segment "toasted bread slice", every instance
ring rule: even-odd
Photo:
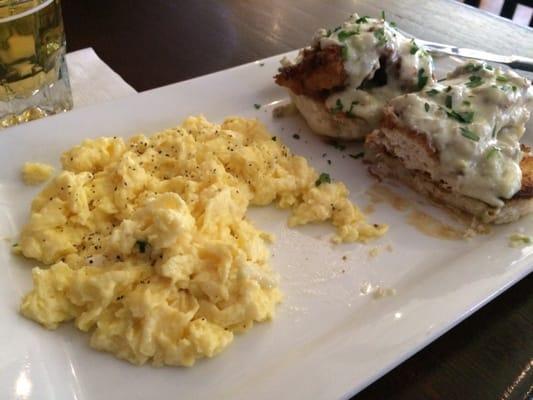
[[[533,155],[523,146],[524,156],[520,164],[522,175],[521,189],[510,199],[505,201],[503,207],[494,207],[480,200],[453,191],[447,183],[441,180],[434,180],[429,171],[439,166],[436,152],[429,145],[425,137],[402,126],[389,109],[383,124],[383,129],[376,130],[366,138],[365,147],[365,160],[370,163],[369,171],[380,178],[392,178],[400,181],[414,190],[453,210],[464,212],[472,215],[484,223],[502,224],[512,222],[527,214],[533,212]],[[404,146],[399,145],[404,141],[409,144]]]
[[[348,118],[342,113],[331,113],[326,107],[324,101],[304,95],[297,95],[289,90],[289,94],[293,102],[313,132],[318,134],[340,139],[353,140],[361,140],[374,129],[366,120],[360,118]]]

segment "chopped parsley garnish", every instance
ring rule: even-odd
[[[341,28],[341,26],[338,26],[334,28],[333,32],[336,32],[340,30]]]
[[[364,156],[364,152],[359,152],[361,153],[353,154],[349,154],[350,157],[354,159],[358,159],[363,157]]]
[[[492,133],[492,138],[496,138],[498,132],[497,129],[496,124],[493,128]]]
[[[324,183],[331,183],[331,179],[329,174],[325,173],[321,173],[317,180],[315,182],[315,186],[319,186]]]
[[[301,139],[300,138],[300,135],[298,134],[293,134],[292,137],[297,140]]]
[[[391,27],[396,27],[397,25],[394,21],[390,21],[389,24]]]
[[[426,102],[425,101],[424,108],[426,112],[428,112],[430,108],[430,105]]]
[[[342,111],[343,109],[343,105],[341,100],[339,99],[337,99],[335,105],[335,107],[330,110],[333,113],[337,113]]]
[[[510,242],[512,247],[517,247],[522,244],[526,245],[531,244],[532,244],[533,241],[531,237],[523,234],[517,233],[515,233],[509,237]]]
[[[261,105],[259,104],[254,104],[254,108],[257,110],[261,108]]]
[[[433,96],[439,93],[439,91],[435,89],[432,89],[426,92],[426,94],[430,96]]]
[[[446,86],[448,87],[444,90],[447,92],[449,92],[453,89],[452,88],[451,86]]]
[[[385,12],[383,9],[381,12],[381,19],[385,20]]]
[[[428,76],[426,75],[425,74],[425,70],[426,69],[422,68],[418,70],[418,82],[417,84],[418,90],[421,90],[426,84],[428,80]]]
[[[378,39],[378,44],[381,46],[387,43],[387,37],[386,37],[384,28],[381,28],[376,30],[375,29],[374,34],[375,38]]]
[[[473,75],[469,77],[469,83],[468,81],[465,85],[470,88],[478,87],[479,86],[483,84],[483,80],[480,76],[474,75]]]
[[[513,85],[512,88],[512,89],[515,93],[517,89],[517,87]]]
[[[462,127],[460,128],[462,136],[468,139],[478,142],[480,139],[478,135],[474,132],[464,127]]]
[[[497,76],[496,79],[499,82],[507,82],[508,80],[509,79],[504,76]]]
[[[492,69],[494,68],[490,65],[485,65],[485,69],[489,70],[490,71],[494,70]]]
[[[474,115],[474,112],[459,112],[452,110],[445,110],[448,117],[452,118],[462,123],[471,123],[473,119]]]
[[[350,108],[346,113],[347,117],[351,118],[355,118],[356,116],[353,112],[353,107],[358,104],[358,101],[352,101]]]
[[[340,151],[344,151],[346,149],[346,145],[343,144],[336,141],[331,141],[330,144],[332,146],[338,150]]]
[[[345,44],[341,49],[341,56],[343,60],[347,60],[348,58],[348,48]]]
[[[445,101],[445,105],[446,107],[451,109],[452,107],[452,97],[451,95],[447,95]]]
[[[494,157],[495,155],[500,154],[498,153],[502,150],[499,147],[495,146],[494,146],[487,152],[486,159],[490,159]]]
[[[138,248],[140,253],[145,253],[147,248],[149,245],[147,241],[142,240],[138,240],[136,241],[136,245]]]
[[[365,16],[358,18],[356,21],[357,24],[366,23],[368,22],[368,18],[370,18],[368,16]]]
[[[271,139],[273,140],[271,141],[277,141],[277,137],[275,136],[274,135]]]
[[[419,48],[416,43],[414,39],[411,40],[410,54],[414,55],[419,49]]]
[[[348,38],[354,35],[359,34],[359,31],[341,31],[338,33],[338,37],[339,41],[343,42]]]
[[[466,65],[465,68],[466,71],[472,73],[472,72],[476,72],[482,69],[483,65],[481,64],[476,64],[470,63]]]
[[[464,100],[462,103],[467,106],[470,106],[471,104],[471,102],[467,100]]]

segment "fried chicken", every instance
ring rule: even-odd
[[[342,49],[338,46],[330,46],[324,49],[316,48],[304,49],[302,55],[302,60],[297,64],[280,68],[279,74],[275,76],[276,83],[289,89],[297,95],[304,95],[315,98],[324,99],[331,91],[342,89],[346,84],[348,76],[344,68],[344,61],[342,55]]]

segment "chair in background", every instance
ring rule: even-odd
[[[520,25],[533,27],[533,4],[532,0],[463,0],[464,3],[487,11],[501,16],[507,18]]]

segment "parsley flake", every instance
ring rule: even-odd
[[[494,146],[489,150],[488,150],[486,155],[486,159],[490,159],[499,154],[501,150],[499,147],[495,146]]]
[[[504,76],[497,76],[496,79],[498,82],[508,82],[508,78],[507,78]]]
[[[149,245],[150,244],[146,241],[142,240],[137,240],[136,243],[135,243],[138,248],[140,253],[145,253],[147,248]]]
[[[474,88],[479,86],[483,84],[483,80],[480,76],[474,75],[473,75],[469,77],[469,83],[468,81],[465,85],[470,88]]]
[[[518,247],[522,245],[525,245],[532,244],[533,242],[532,238],[523,234],[517,233],[515,233],[509,237],[510,245],[512,247]]]
[[[428,80],[428,76],[423,74],[425,74],[425,70],[426,69],[422,68],[418,70],[418,81],[417,86],[419,91],[420,90],[426,85]]]
[[[459,112],[452,110],[445,110],[448,117],[449,117],[456,120],[461,123],[471,123],[473,119],[474,115],[474,112]]]
[[[332,141],[331,140],[330,145],[340,151],[344,151],[346,149],[346,145],[343,144],[336,141]]]
[[[343,104],[341,100],[339,99],[337,99],[335,105],[336,106],[329,111],[332,113],[337,113],[342,111],[343,109]]]
[[[324,183],[331,183],[331,179],[329,174],[325,173],[321,173],[317,180],[315,182],[315,186],[317,186],[317,187]]]
[[[358,101],[352,101],[350,108],[346,113],[347,117],[350,118],[356,118],[356,116],[353,112],[353,107],[358,104]]]
[[[430,108],[430,105],[426,102],[425,101],[424,108],[426,112],[428,112]]]
[[[470,73],[477,72],[482,69],[483,65],[482,64],[478,64],[470,63],[465,66],[465,70]]]
[[[300,135],[298,134],[293,134],[292,137],[297,140],[301,139],[300,138]]]
[[[358,18],[356,21],[357,24],[366,23],[368,22],[368,18],[370,18],[368,16],[365,16]]]
[[[364,152],[359,152],[361,153],[353,154],[349,154],[349,158],[350,157],[354,159],[358,159],[363,157],[364,156]]]
[[[452,97],[451,95],[447,95],[445,101],[445,105],[446,107],[451,109],[452,107]]]
[[[257,110],[259,110],[261,107],[261,105],[259,104],[254,104],[254,108]]]
[[[338,34],[338,40],[342,42],[343,42],[348,38],[354,35],[359,34],[359,31],[340,31]]]
[[[341,56],[344,61],[346,61],[348,58],[348,48],[345,44],[341,49]]]
[[[426,94],[430,96],[433,96],[439,93],[439,91],[435,89],[432,89],[426,92]]]
[[[386,37],[384,28],[381,28],[374,31],[374,36],[377,40],[378,38],[378,45],[382,46],[386,44],[387,42],[387,37]]]
[[[414,39],[411,40],[410,54],[414,55],[419,49],[419,48],[416,43]]]
[[[381,12],[381,19],[385,20],[385,12],[383,9]]]
[[[464,127],[462,127],[460,128],[462,136],[466,138],[474,141],[477,142],[480,140],[479,136],[474,132]]]

